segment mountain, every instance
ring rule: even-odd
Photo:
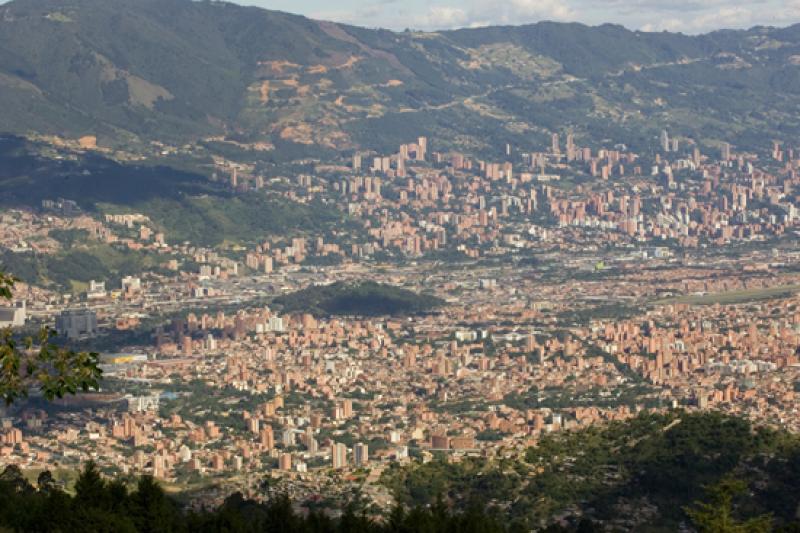
[[[789,137],[800,132],[800,26],[717,32],[699,36],[631,31],[617,25],[590,26],[546,22],[518,27],[495,27],[426,33],[366,29],[221,2],[181,0],[14,0],[0,7],[0,131],[10,133],[42,133],[73,137],[94,133],[104,145],[133,145],[155,140],[179,144],[222,135],[232,140],[335,150],[370,149],[385,150],[422,133],[437,139],[440,148],[456,147],[478,151],[496,151],[508,141],[518,145],[542,143],[551,132],[572,131],[586,144],[610,139],[639,148],[652,144],[662,127],[711,147],[724,139],[743,147],[763,146],[765,139]]]

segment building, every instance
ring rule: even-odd
[[[660,140],[662,151],[667,152],[669,152],[671,147],[670,138],[668,133],[666,130],[662,130]]]
[[[725,142],[724,142],[721,147],[721,160],[724,161],[729,161],[731,158],[731,147],[729,143]]]
[[[343,468],[347,466],[347,448],[345,444],[339,443],[334,443],[331,449],[331,453],[332,467],[335,469],[339,469]]]
[[[128,276],[121,279],[121,287],[124,292],[129,293],[133,293],[141,291],[141,279],[137,277]]]
[[[555,133],[551,135],[551,149],[552,153],[557,155],[561,153],[560,146],[559,135]]]
[[[272,427],[268,425],[261,430],[259,435],[261,446],[268,451],[274,449],[274,435]]]
[[[269,330],[275,332],[284,332],[284,323],[282,318],[277,316],[273,316],[269,318]]]
[[[87,299],[91,300],[94,299],[101,299],[106,297],[107,293],[106,289],[105,282],[97,282],[91,279],[86,295]]]
[[[368,463],[369,459],[369,448],[367,444],[359,443],[354,446],[354,464],[358,467],[364,466]]]
[[[132,396],[127,398],[127,404],[128,412],[137,412],[158,411],[160,403],[160,395],[151,395],[149,396],[140,396],[134,397]]]
[[[27,318],[27,313],[25,301],[18,301],[14,307],[4,308],[0,308],[0,328],[15,327],[19,327],[24,325]]]
[[[443,434],[438,435],[431,435],[431,449],[438,450],[447,450],[450,448],[449,443],[449,438]]]
[[[97,317],[94,311],[87,309],[64,310],[56,319],[56,323],[55,328],[58,333],[64,335],[70,339],[75,339],[86,336],[91,336],[97,333]]]

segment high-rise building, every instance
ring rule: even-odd
[[[369,448],[367,444],[359,443],[354,446],[353,455],[354,453],[354,464],[358,467],[364,466],[368,463],[369,459]]]
[[[726,142],[722,144],[721,151],[721,160],[724,161],[729,161],[731,157],[731,147],[729,143]]]
[[[274,436],[272,427],[270,425],[266,425],[260,432],[260,444],[267,450],[271,450],[274,446]]]
[[[666,130],[662,130],[660,138],[661,148],[663,152],[669,152],[671,147],[669,134]]]
[[[332,443],[331,453],[332,467],[335,469],[339,469],[343,468],[347,466],[347,448],[345,444],[341,443]]]
[[[347,399],[343,401],[342,408],[342,413],[344,418],[351,418],[353,415],[353,403],[351,399]]]
[[[567,157],[568,161],[572,161],[576,158],[577,154],[576,147],[574,141],[574,135],[571,133],[567,135],[566,145],[566,149]]]
[[[57,332],[66,336],[71,339],[94,335],[97,331],[97,317],[94,311],[87,309],[64,310],[56,319],[55,327]]]

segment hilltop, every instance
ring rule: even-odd
[[[789,112],[800,102],[800,26],[716,32],[701,36],[633,31],[615,25],[591,26],[545,22],[530,25],[422,33],[366,29],[221,2],[178,0],[15,0],[0,7],[0,132],[54,134],[73,138],[91,133],[110,146],[155,140],[178,143],[223,136],[245,142],[335,150],[385,149],[423,132],[448,146],[491,152],[514,139],[516,144],[541,142],[550,132],[571,129],[587,142],[611,139],[637,147],[646,146],[663,127],[710,145],[724,139],[746,147],[765,137],[794,135],[800,132],[797,116]]]
[[[285,313],[307,312],[319,316],[342,315],[374,316],[412,314],[426,312],[440,306],[444,303],[441,299],[427,294],[418,294],[402,288],[370,281],[353,283],[339,282],[327,285],[313,285],[299,291],[276,298],[275,303],[280,305]]]

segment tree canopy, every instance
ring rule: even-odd
[[[98,389],[102,372],[99,367],[99,354],[92,352],[78,352],[57,346],[51,342],[54,331],[44,326],[36,337],[30,336],[20,339],[11,328],[0,329],[0,395],[7,404],[11,404],[28,395],[30,390],[38,390],[48,401],[65,395],[93,389]],[[16,279],[9,274],[0,271],[0,300],[11,300]]]

